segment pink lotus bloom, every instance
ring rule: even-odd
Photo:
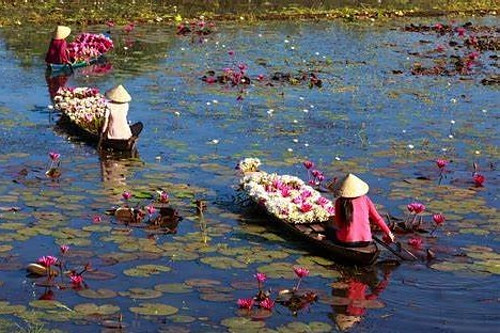
[[[267,276],[263,273],[256,273],[254,276],[260,284],[261,283],[262,283],[266,281],[267,280]]]
[[[314,167],[314,163],[312,161],[308,160],[307,160],[303,162],[303,164],[306,169],[310,169]]]
[[[476,186],[478,187],[482,187],[485,180],[485,177],[483,175],[479,174],[475,174],[473,177],[473,180]]]
[[[440,23],[436,23],[434,27],[436,28],[434,29],[441,30],[443,27],[444,26]]]
[[[85,119],[87,122],[91,122],[93,119],[94,118],[92,114],[88,113],[85,114]]]
[[[473,61],[478,59],[480,55],[480,53],[476,51],[472,51],[474,52],[471,52],[468,56],[469,59]]]
[[[442,214],[438,213],[439,214],[434,214],[433,217],[433,221],[437,224],[435,225],[440,225],[444,223],[445,219],[445,218]]]
[[[306,213],[312,210],[313,208],[313,206],[311,204],[307,203],[302,203],[299,209],[302,213]]]
[[[254,303],[254,299],[253,298],[249,298],[247,299],[238,299],[237,302],[239,308],[241,309],[245,309],[249,310],[253,307]]]
[[[113,21],[107,21],[106,24],[109,28],[111,28],[115,26],[115,22]]]
[[[317,178],[318,181],[321,182],[325,179],[325,177],[322,173],[318,175]]]
[[[132,194],[130,192],[126,191],[125,190],[122,194],[123,199],[127,200],[131,198],[132,196]]]
[[[69,251],[69,246],[67,245],[61,245],[60,248],[60,252],[63,254],[67,253],[68,249]]]
[[[328,206],[326,209],[330,216],[331,214],[331,216],[335,215],[335,208],[332,206]]]
[[[278,189],[280,189],[287,185],[285,184],[281,181],[282,180],[276,179],[272,181],[272,186],[273,186]]]
[[[422,248],[423,242],[421,238],[417,237],[413,237],[409,239],[408,240],[408,244],[418,249]]]
[[[437,159],[435,162],[439,169],[441,169],[445,167],[449,162],[447,160],[441,159]]]
[[[323,173],[322,172],[316,169],[315,169],[311,171],[311,174],[315,177],[319,177],[321,175],[322,177]]]
[[[327,198],[320,196],[322,197],[319,197],[316,201],[316,203],[323,207],[330,202],[329,201]]]
[[[294,198],[293,197],[292,202],[295,204],[301,204],[302,202],[302,198],[299,196],[298,196]]]
[[[38,259],[38,263],[46,267],[49,267],[53,265],[57,262],[58,259],[56,257],[52,256],[48,255],[50,256],[44,256]]]
[[[70,279],[73,285],[76,286],[81,286],[81,285],[83,282],[83,277],[81,275],[73,274],[71,276],[70,274]]]
[[[282,196],[285,197],[289,197],[291,195],[291,191],[290,188],[286,187],[282,188],[280,191]]]
[[[456,27],[456,32],[459,34],[457,35],[461,37],[465,36],[466,30],[466,29],[462,27],[458,27],[457,29]]]
[[[261,81],[264,80],[265,76],[263,74],[259,74],[257,78],[260,82]]]
[[[309,270],[305,268],[301,267],[293,267],[294,271],[298,278],[302,279],[303,277],[307,277],[309,274]]]
[[[149,215],[151,215],[155,213],[156,212],[156,208],[154,206],[150,205],[149,205],[145,207]]]
[[[229,50],[228,53],[229,56],[234,56],[235,55],[235,51],[233,50]]]
[[[407,205],[407,209],[411,212],[418,214],[424,211],[426,207],[421,203],[415,202]]]
[[[94,215],[92,219],[93,223],[100,223],[102,220],[102,218],[98,215]]]
[[[310,186],[314,186],[319,185],[319,183],[313,179],[310,179],[308,182],[308,183]]]
[[[52,161],[56,161],[60,158],[60,154],[55,152],[49,152],[49,157]]]
[[[270,298],[266,298],[266,299],[260,302],[259,305],[262,308],[271,311],[274,306],[275,303]]]
[[[300,196],[303,201],[304,200],[312,196],[312,192],[308,190],[305,190],[300,193]]]

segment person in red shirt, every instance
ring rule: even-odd
[[[57,26],[57,27],[54,33],[54,36],[51,41],[45,59],[46,64],[63,64],[70,63],[67,50],[67,43],[65,39],[70,35],[71,31],[70,27],[62,26]]]
[[[335,213],[334,224],[336,228],[332,236],[334,241],[346,246],[357,247],[365,246],[369,244],[373,241],[370,226],[370,222],[375,223],[388,237],[392,241],[394,241],[394,236],[383,219],[377,211],[373,203],[367,195],[370,186],[356,176],[352,174],[348,174],[333,187],[334,192],[338,197],[335,203]]]

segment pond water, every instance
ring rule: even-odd
[[[121,82],[133,97],[129,118],[144,123],[136,157],[99,156],[95,148],[73,139],[55,126],[59,115],[52,109],[42,57],[51,32],[27,27],[0,30],[0,75],[1,172],[0,185],[0,287],[2,331],[16,323],[27,330],[43,323],[44,328],[80,332],[109,331],[121,315],[125,331],[197,332],[250,331],[326,332],[349,328],[354,332],[377,331],[416,331],[491,332],[498,326],[500,274],[498,199],[498,149],[499,87],[480,84],[482,79],[498,73],[498,60],[492,51],[484,51],[468,75],[436,76],[414,76],[410,72],[415,62],[433,61],[420,55],[448,41],[434,33],[404,32],[408,19],[384,24],[373,22],[268,22],[255,25],[217,24],[217,32],[206,37],[176,36],[174,27],[138,26],[128,34],[116,27],[110,32],[116,44],[105,73],[94,68],[79,69],[64,82],[67,86],[95,86],[103,91]],[[425,203],[424,224],[432,229],[432,214],[440,212],[447,218],[434,239],[422,234],[424,246],[437,254],[431,262],[404,262],[398,267],[381,266],[364,270],[340,266],[309,253],[306,248],[276,229],[236,191],[239,176],[234,167],[244,157],[260,157],[263,170],[307,178],[302,162],[311,159],[329,178],[355,171],[371,185],[370,195],[382,211],[404,218],[408,202]],[[265,271],[272,294],[295,285],[293,266],[307,267],[311,274],[302,281],[301,290],[314,290],[320,299],[296,313],[277,303],[270,313],[252,314],[263,319],[252,320],[237,308],[236,299],[253,297],[258,287],[253,274]],[[105,211],[123,204],[122,191],[132,192],[131,203],[145,202],[159,190],[169,192],[171,205],[183,216],[175,234],[163,234],[152,228],[121,224]],[[89,261],[98,273],[84,274],[86,285],[78,291],[66,281],[58,287],[43,287],[45,279],[26,276],[25,267],[43,255],[58,255],[62,243],[71,246],[65,258],[68,267],[81,267]],[[252,85],[209,84],[200,79],[211,70],[220,76],[224,67],[235,68],[239,63],[247,66]],[[50,151],[60,153],[62,176],[55,181],[44,176]],[[314,73],[322,82],[321,88],[301,79],[300,73]],[[475,19],[474,26],[498,27],[498,18]],[[485,180],[482,187],[473,185],[473,162]],[[440,158],[450,161],[441,177],[435,160]],[[203,215],[197,214],[195,200],[203,200],[208,206]],[[297,77],[290,81],[271,80],[276,72]],[[93,26],[86,31],[99,32],[107,27]],[[437,21],[412,21],[432,25]]]

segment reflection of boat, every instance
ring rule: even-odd
[[[106,58],[104,56],[100,56],[86,61],[78,61],[74,63],[70,64],[48,64],[47,67],[47,71],[52,75],[57,75],[63,73],[72,73],[75,69],[84,67],[99,63],[103,63],[106,62]]]
[[[335,243],[325,238],[325,223],[297,224],[292,224],[276,218],[273,218],[279,226],[297,238],[303,241],[313,248],[316,252],[337,262],[354,265],[372,265],[378,257],[380,251],[374,242],[369,245],[364,247],[346,247]]]
[[[80,126],[73,121],[63,111],[59,120],[57,124],[59,127],[64,129],[68,134],[76,136],[82,140],[90,144],[97,145],[99,141],[100,137],[97,133],[92,132]],[[111,139],[104,138],[101,143],[102,147],[118,151],[133,151],[136,147],[136,143],[143,126],[141,122],[130,125],[131,133],[137,133],[127,140],[123,140]]]

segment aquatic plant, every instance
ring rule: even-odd
[[[114,47],[113,41],[108,37],[103,34],[82,33],[77,36],[74,41],[68,44],[68,52],[69,58],[73,61],[88,61],[91,59],[96,58],[106,53]]]
[[[485,180],[485,176],[477,173],[473,175],[473,181],[476,187],[483,187],[484,185]]]
[[[61,171],[60,167],[61,163],[60,157],[61,155],[59,153],[51,151],[48,155],[49,155],[49,160],[46,168],[46,172],[45,173],[47,177],[54,179],[59,178],[61,175]]]
[[[251,310],[255,302],[253,298],[249,298],[245,299],[238,299],[237,301],[238,307],[242,309]]]

